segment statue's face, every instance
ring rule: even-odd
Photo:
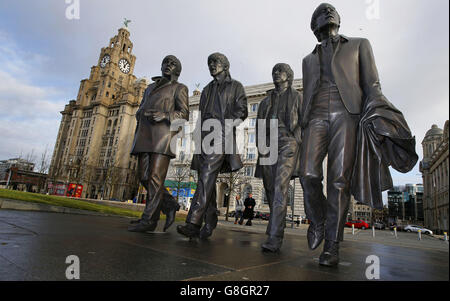
[[[340,19],[339,15],[336,10],[332,5],[328,4],[323,4],[319,6],[318,11],[319,9],[319,14],[316,20],[317,29],[320,29],[326,26],[332,25],[336,25],[339,26],[340,24]]]
[[[208,65],[211,76],[216,76],[225,71],[225,67],[224,66],[219,60],[215,59],[212,59],[208,61]]]
[[[284,70],[281,69],[283,68],[277,68],[273,71],[272,75],[274,84],[281,84],[287,82],[289,78],[288,73]]]
[[[169,77],[173,75],[175,75],[177,68],[177,63],[175,60],[168,58],[170,59],[166,59],[162,64],[161,70],[163,75],[164,76]]]

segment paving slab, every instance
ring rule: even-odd
[[[263,229],[264,225],[244,228],[235,227],[232,223],[221,221],[210,240],[190,240],[179,235],[176,231],[176,224],[166,233],[162,233],[163,220],[154,233],[134,233],[126,231],[130,219],[118,217],[90,216],[70,214],[5,210],[0,210],[0,280],[66,280],[67,256],[76,255],[80,260],[80,280],[114,280],[213,281],[315,281],[319,280],[330,281],[366,280],[367,256],[376,255],[380,261],[380,280],[394,281],[425,280],[449,280],[449,262],[448,245],[439,248],[423,243],[416,246],[393,245],[395,241],[385,245],[381,240],[373,241],[350,239],[341,244],[341,263],[336,269],[318,266],[318,260],[321,250],[310,251],[307,246],[306,237],[302,231],[296,232],[287,231],[281,252],[277,254],[269,254],[261,252],[260,244],[266,239]]]

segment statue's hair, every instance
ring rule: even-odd
[[[283,71],[287,73],[288,77],[289,86],[293,86],[292,85],[294,78],[294,73],[290,66],[288,64],[282,63],[277,63],[273,68],[272,73],[274,73],[276,69]]]
[[[229,71],[230,65],[229,61],[225,55],[217,52],[212,54],[208,57],[208,65],[211,60],[217,60],[224,66],[224,70],[228,73]]]
[[[323,6],[328,5],[332,7],[336,10],[336,12],[339,17],[339,25],[340,27],[341,18],[339,14],[333,5],[326,3],[322,3],[316,8],[312,16],[311,21],[311,29],[315,34],[317,37],[317,32],[318,30],[316,21],[321,12],[321,10]]]
[[[182,70],[182,66],[180,60],[176,57],[173,55],[168,55],[163,59],[162,64],[166,63],[169,60],[173,60],[176,64],[176,69],[175,74],[176,76],[180,76]]]

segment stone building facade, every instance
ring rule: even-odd
[[[372,208],[369,206],[356,201],[353,196],[351,196],[351,200],[350,202],[348,215],[347,219],[350,220],[362,220],[370,224],[372,223]]]
[[[449,150],[448,146],[449,140],[449,121],[445,121],[444,130],[440,129],[437,125],[433,125],[431,129],[427,132],[422,144],[424,157],[420,164],[420,170],[422,173],[424,189],[423,203],[424,211],[425,227],[426,227],[438,232],[448,232],[449,228]]]
[[[70,100],[61,113],[62,117],[49,172],[49,182],[53,184],[60,183],[75,183],[84,185],[82,196],[87,198],[130,199],[135,195],[137,182],[135,176],[136,161],[130,154],[136,122],[135,115],[145,90],[149,82],[145,78],[139,79],[133,74],[136,58],[132,53],[133,44],[130,40],[130,32],[125,28],[120,28],[117,35],[110,39],[109,45],[101,49],[100,55],[96,65],[92,67],[89,78],[82,80],[76,100]]]

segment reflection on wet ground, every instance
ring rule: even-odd
[[[66,256],[75,255],[80,258],[81,280],[272,280],[278,281],[325,280],[339,281],[352,280],[367,280],[366,271],[369,266],[366,260],[369,255],[376,255],[380,264],[380,280],[449,280],[448,244],[440,241],[418,244],[413,236],[395,240],[389,232],[382,233],[374,240],[366,233],[360,233],[355,237],[347,234],[346,239],[341,245],[341,264],[336,268],[319,267],[317,260],[322,250],[310,251],[307,247],[306,239],[302,231],[287,230],[281,253],[269,254],[261,252],[261,243],[266,239],[264,225],[237,229],[222,220],[213,235],[208,241],[186,239],[175,232],[176,224],[165,234],[158,228],[157,233],[147,234],[126,232],[129,220],[125,218],[0,210],[0,280],[65,280]]]

